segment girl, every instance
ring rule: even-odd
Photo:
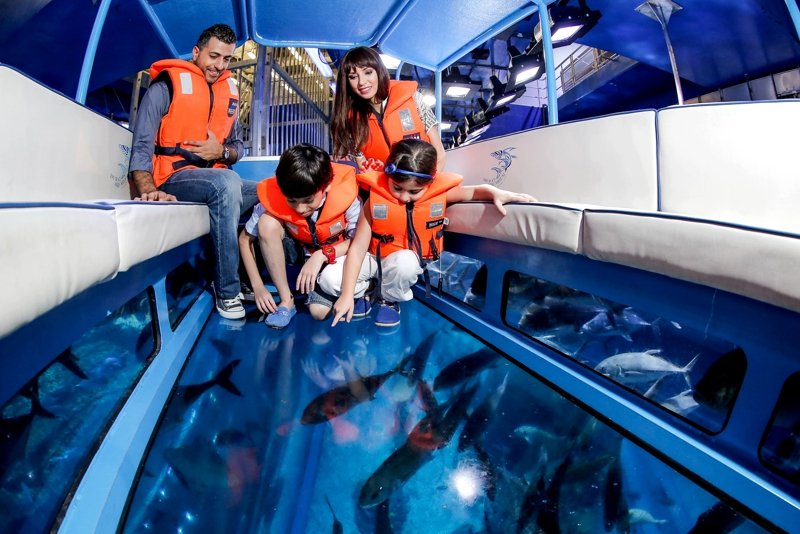
[[[531,195],[508,192],[490,185],[461,186],[462,177],[456,174],[443,172],[437,174],[437,151],[431,144],[418,140],[403,140],[393,145],[384,172],[368,171],[358,176],[361,187],[369,191],[369,196],[362,210],[345,262],[340,296],[333,306],[333,327],[341,320],[350,321],[353,316],[353,299],[356,283],[363,280],[364,273],[377,278],[376,293],[380,304],[376,318],[376,325],[386,327],[398,325],[400,321],[399,303],[413,299],[412,288],[428,260],[438,259],[442,247],[446,203],[474,200],[492,200],[500,212],[505,215],[504,203],[536,201]]]
[[[357,163],[362,171],[367,169],[382,170],[393,144],[404,139],[419,139],[432,143],[437,155],[437,170],[442,170],[445,160],[445,152],[440,138],[438,124],[430,108],[422,102],[422,95],[417,90],[417,82],[390,80],[388,71],[383,64],[377,51],[367,47],[359,47],[349,50],[342,60],[337,77],[337,85],[331,131],[335,157],[351,159]]]

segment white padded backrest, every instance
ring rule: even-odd
[[[800,228],[800,171],[798,165],[798,132],[800,128],[800,101],[704,104],[670,108],[659,111],[657,117],[659,152],[661,211],[670,212],[767,228],[795,232]]]
[[[0,338],[88,288],[117,274],[120,259],[115,211],[108,206],[63,205],[0,205],[0,275],[5,287],[0,295]]]
[[[4,95],[0,100],[0,121],[5,127],[8,133],[0,144],[0,184],[0,201],[72,201],[96,198],[130,199],[127,171],[132,135],[130,131],[8,67],[0,65],[0,86]]]
[[[535,129],[477,143],[448,151],[445,169],[464,175],[466,185],[493,184],[504,189],[531,194],[541,201],[555,203],[574,203],[648,210],[657,210],[657,176],[655,110],[613,115],[582,121],[564,123]]]

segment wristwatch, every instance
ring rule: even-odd
[[[230,157],[230,150],[228,146],[227,145],[223,145],[223,154],[221,159],[224,161],[228,161]]]
[[[330,245],[324,245],[321,249],[324,255],[327,259],[327,264],[332,264],[336,263],[336,252],[334,247]]]

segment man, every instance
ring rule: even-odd
[[[229,167],[241,157],[244,149],[241,126],[238,121],[239,97],[237,87],[227,68],[236,46],[236,35],[228,25],[216,24],[202,32],[193,48],[191,61],[168,59],[154,63],[150,70],[152,82],[142,101],[134,129],[130,174],[139,193],[138,199],[150,201],[182,201],[204,203],[209,207],[211,235],[216,263],[213,285],[217,310],[223,318],[236,319],[244,317],[238,271],[239,259],[237,233],[240,214],[257,203],[256,182],[243,180]]]

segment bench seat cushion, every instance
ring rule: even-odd
[[[492,202],[463,202],[447,207],[446,215],[449,220],[447,231],[494,239],[501,241],[571,253],[581,253],[581,240],[580,236],[582,215],[580,207],[570,205],[541,203],[527,204],[506,204],[507,216],[502,216]]]
[[[113,207],[119,232],[119,256],[120,260],[119,271],[124,272],[139,263],[207,234],[210,230],[208,207],[202,204],[179,202],[162,202],[116,201],[100,201]]]
[[[595,209],[589,209],[584,212],[583,253],[590,258],[629,266],[708,286],[742,295],[796,311],[800,311],[800,235],[762,229],[666,213]]]
[[[0,277],[8,290],[0,292],[0,338],[99,282],[112,278],[117,273],[120,259],[115,211],[109,206],[57,203],[39,203],[35,204],[0,204]]]

